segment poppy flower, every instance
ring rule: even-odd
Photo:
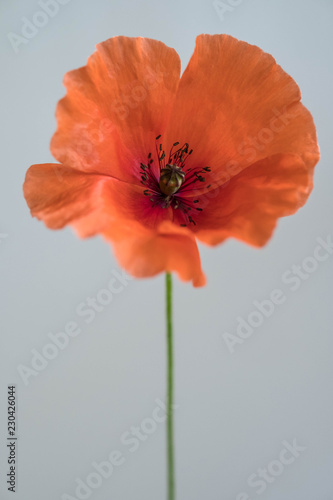
[[[34,165],[29,168],[24,185],[24,194],[32,215],[42,220],[50,229],[59,229],[70,224],[82,239],[99,234],[111,243],[120,265],[135,277],[148,277],[164,271],[177,273],[182,280],[201,286],[205,284],[197,242],[216,245],[231,237],[258,247],[263,246],[271,236],[278,218],[296,212],[306,201],[312,188],[313,170],[320,157],[312,115],[301,103],[301,95],[297,84],[275,61],[273,57],[256,47],[227,35],[199,35],[194,52],[184,72],[180,77],[180,59],[176,52],[159,41],[143,38],[114,37],[100,44],[85,66],[65,74],[64,82],[68,93],[58,104],[56,114],[58,128],[51,142],[51,152],[59,163]]]

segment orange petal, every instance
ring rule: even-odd
[[[150,229],[139,222],[140,217],[135,218],[135,204],[133,205],[137,191],[142,189],[133,185],[124,183],[111,177],[93,174],[86,174],[58,164],[32,165],[27,172],[23,188],[25,197],[32,215],[42,220],[50,229],[59,229],[70,224],[82,238],[101,233],[113,244],[116,256],[120,263],[128,272],[137,277],[153,276],[161,272],[175,271],[183,281],[193,281],[194,286],[203,286],[206,282],[201,267],[199,252],[193,235],[186,229],[177,227],[167,220],[154,229]]]
[[[199,240],[214,246],[229,237],[237,238],[255,246],[263,246],[271,236],[278,218],[296,212],[306,201],[312,189],[312,175],[308,170],[301,158],[295,155],[277,155],[258,162],[240,173],[225,184],[207,193],[202,200],[204,209],[197,218],[196,235]]]
[[[25,198],[33,216],[43,221],[50,229],[59,229],[69,224],[76,228],[82,238],[99,233],[108,222],[113,219],[111,215],[114,211],[114,207],[110,205],[108,193],[112,184],[121,182],[109,177],[92,174],[84,174],[58,164],[41,164],[32,166],[28,169],[23,189]]]
[[[195,287],[205,286],[206,278],[202,271],[199,252],[194,236],[186,229],[177,227],[170,222],[166,221],[162,223],[157,231],[150,230],[135,222],[124,221],[104,232],[105,238],[112,243],[116,257],[122,267],[132,275],[139,278],[150,277],[162,272],[177,272],[182,281],[192,281]]]
[[[121,36],[113,38],[97,45],[97,50],[89,59],[86,66],[65,74],[64,83],[67,89],[67,96],[59,102],[56,113],[58,128],[51,142],[51,151],[55,158],[64,165],[84,171],[107,174],[131,182],[140,177],[140,161],[146,162],[148,153],[155,149],[155,137],[164,131],[179,82],[180,62],[178,54],[161,42],[145,38],[130,38]]]
[[[215,181],[221,183],[250,165],[271,155],[283,153],[294,153],[300,155],[311,170],[319,158],[315,127],[311,115],[300,102],[301,95],[298,86],[288,74],[284,72],[271,55],[264,53],[261,49],[227,35],[201,35],[197,37],[195,51],[181,79],[167,132],[168,141],[176,140],[187,142],[194,149],[189,166],[208,166],[212,168],[212,175]]]

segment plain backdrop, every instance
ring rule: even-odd
[[[8,33],[20,35],[25,19],[32,20],[41,8],[36,0],[1,1],[1,176],[0,191],[1,342],[0,429],[0,499],[14,498],[6,486],[7,460],[7,384],[16,384],[18,409],[17,480],[16,500],[60,500],[74,495],[78,478],[97,482],[88,497],[94,500],[153,500],[166,498],[165,424],[152,419],[165,400],[165,357],[164,276],[146,280],[129,280],[110,303],[97,312],[89,324],[77,311],[90,298],[96,298],[119,268],[109,246],[100,238],[80,241],[71,230],[51,231],[31,216],[21,193],[25,172],[31,164],[52,161],[48,143],[56,127],[54,113],[57,101],[64,95],[63,74],[84,64],[98,42],[117,35],[153,37],[178,50],[184,69],[194,49],[195,37],[202,33],[227,33],[269,51],[300,86],[304,103],[314,115],[322,157],[316,169],[314,188],[307,204],[294,216],[281,219],[270,243],[260,251],[233,240],[215,248],[201,247],[202,263],[208,279],[207,287],[198,290],[174,277],[174,293],[176,404],[175,417],[177,485],[177,500],[329,500],[333,499],[332,310],[333,257],[330,253],[293,291],[283,276],[291,277],[292,267],[311,261],[319,238],[332,238],[333,178],[332,76],[333,8],[332,0],[227,0],[219,8],[210,0],[175,1],[149,0],[63,0],[58,12],[15,52]],[[280,289],[286,299],[231,353],[225,341],[225,333],[235,334],[239,318],[247,319],[256,308],[253,302],[267,300],[274,289]],[[49,334],[62,332],[73,321],[81,330],[51,361],[24,384],[17,367],[31,365],[34,349],[41,352],[50,341]],[[123,456],[109,477],[99,483],[94,464],[106,461],[115,449]],[[286,442],[302,449],[286,455],[290,463],[280,464]],[[124,442],[141,425],[144,436],[131,444]],[[272,472],[255,487],[247,482],[257,482],[261,468]]]

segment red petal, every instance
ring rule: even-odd
[[[167,132],[168,139],[188,142],[193,150],[188,166],[208,166],[212,168],[211,178],[216,182],[221,183],[255,162],[275,154],[286,153],[294,153],[300,155],[310,170],[319,159],[315,128],[311,115],[300,102],[301,94],[295,81],[277,65],[273,57],[260,49],[227,35],[201,35],[197,37],[195,50],[181,80]]]
[[[271,236],[278,218],[294,213],[304,204],[312,189],[312,177],[301,158],[295,155],[277,155],[258,162],[242,172],[223,185],[207,193],[201,200],[204,209],[197,218],[196,235],[200,240],[212,245],[218,244],[229,237],[234,237],[256,246],[263,246]]]
[[[206,280],[201,268],[200,256],[195,239],[189,231],[182,228],[177,227],[170,222],[165,222],[160,225],[157,231],[153,231],[145,228],[138,223],[134,222],[123,222],[116,227],[115,225],[104,233],[105,238],[112,243],[117,258],[121,266],[125,268],[127,272],[138,278],[145,277],[150,277],[162,272],[177,272],[181,280],[186,281],[192,281],[195,287],[205,286]]]
[[[76,228],[82,237],[91,236],[101,231],[105,225],[109,224],[116,215],[114,207],[109,196],[110,188],[114,183],[121,184],[120,181],[106,176],[82,173],[58,164],[41,164],[32,166],[28,169],[23,189],[25,198],[33,216],[43,221],[50,229],[59,229],[69,224]]]
[[[158,41],[142,38],[114,37],[98,45],[97,50],[89,59],[86,66],[70,72],[65,76],[64,83],[67,88],[67,96],[60,101],[57,108],[58,129],[51,142],[51,151],[55,158],[66,166],[85,171],[110,175],[131,182],[139,177],[140,161],[146,162],[148,153],[155,147],[155,136],[164,131],[179,82],[180,62],[177,52]]]

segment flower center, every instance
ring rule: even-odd
[[[167,196],[175,194],[179,189],[183,183],[185,179],[185,174],[181,167],[174,164],[166,164],[166,167],[161,170],[160,173],[159,186],[162,192]]]
[[[146,188],[143,192],[145,196],[148,196],[153,206],[157,206],[161,208],[172,208],[180,211],[184,223],[179,225],[186,226],[190,223],[197,225],[192,216],[195,212],[201,212],[203,209],[198,206],[200,199],[196,199],[188,198],[184,195],[194,189],[194,186],[197,182],[204,183],[206,178],[201,175],[211,171],[210,167],[198,168],[185,168],[188,157],[192,154],[193,150],[189,150],[188,142],[178,149],[176,149],[180,142],[175,142],[172,147],[167,158],[161,144],[157,143],[161,135],[156,137],[156,152],[159,164],[159,179],[151,168],[153,161],[151,153],[148,156],[148,160],[146,164],[140,163],[141,175],[141,182]]]

